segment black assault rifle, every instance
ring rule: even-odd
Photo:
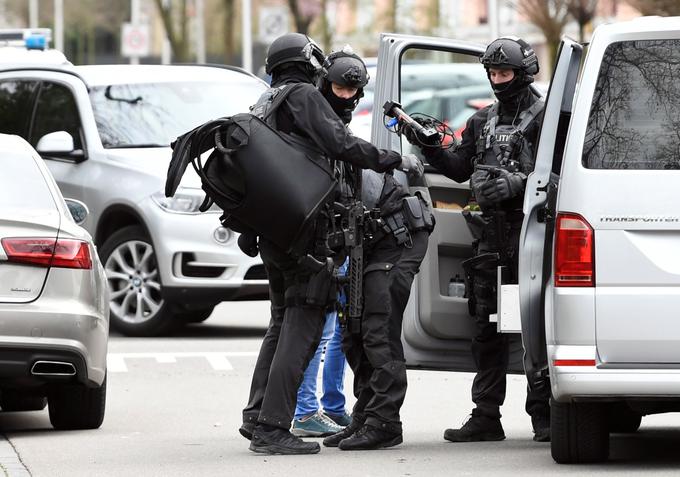
[[[363,308],[363,242],[369,213],[365,208],[361,198],[362,192],[362,170],[358,168],[353,168],[354,195],[347,206],[336,203],[336,210],[341,211],[341,221],[342,225],[341,238],[345,248],[349,249],[349,269],[346,276],[337,278],[339,283],[348,285],[347,301],[344,306],[338,306],[338,317],[347,327],[350,333],[355,334],[360,332],[360,325]]]

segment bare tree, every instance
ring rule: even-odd
[[[582,44],[585,40],[585,26],[593,20],[597,8],[598,0],[568,0],[567,8],[569,13],[576,21],[579,27],[579,40]]]
[[[165,30],[172,49],[173,55],[178,62],[183,62],[190,61],[188,21],[187,8],[187,0],[171,0],[164,8],[162,0],[154,0],[162,19]]]
[[[639,11],[643,15],[650,15],[671,16],[680,15],[680,1],[676,0],[627,0],[627,3]]]
[[[568,4],[569,0],[517,0],[515,4],[517,11],[524,16],[541,30],[546,39],[549,55],[547,63],[552,66],[555,59],[562,32],[569,19]]]
[[[313,22],[320,12],[320,7],[316,4],[319,2],[308,0],[288,0],[288,5],[293,16],[297,32],[305,34],[309,34],[310,25]]]
[[[235,42],[234,33],[236,29],[235,6],[234,0],[223,0],[224,16],[224,30],[223,34],[224,42],[224,53],[225,63],[231,63],[235,51]]]

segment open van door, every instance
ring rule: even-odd
[[[426,166],[425,185],[411,188],[411,192],[419,190],[434,207],[436,226],[429,240],[428,250],[415,281],[409,302],[404,315],[402,339],[407,366],[473,372],[475,368],[470,348],[474,329],[474,320],[468,312],[467,298],[460,296],[449,296],[449,283],[465,276],[460,262],[472,256],[472,239],[461,211],[468,202],[470,194],[467,183],[459,184],[438,173],[430,166]],[[419,153],[408,142],[386,128],[382,108],[386,101],[399,101],[407,113],[419,112],[432,115],[445,122],[456,116],[470,116],[474,113],[470,99],[479,99],[480,107],[493,101],[493,94],[486,73],[479,60],[485,49],[484,45],[448,39],[391,34],[382,34],[378,58],[371,134],[372,142],[381,148],[391,149],[403,153]],[[449,107],[460,109],[449,112],[450,118],[441,117],[443,109],[428,110],[427,104],[439,104],[427,98],[439,98],[446,91]],[[522,372],[520,339],[518,335],[513,335],[511,367],[515,372]],[[472,90],[477,91],[477,98],[468,97]],[[409,109],[409,104],[418,105],[419,110]],[[453,285],[452,290],[461,288]]]
[[[525,351],[524,367],[531,386],[540,386],[545,380],[548,370],[545,330],[545,288],[551,277],[555,204],[565,142],[571,116],[577,78],[582,55],[582,45],[565,38],[560,46],[546,102],[545,112],[537,148],[535,169],[528,177],[523,208],[525,215],[520,237],[519,258],[519,291],[522,338]]]

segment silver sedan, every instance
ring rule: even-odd
[[[0,407],[5,412],[43,409],[48,402],[51,425],[58,429],[85,429],[98,428],[104,419],[106,393],[106,359],[109,325],[108,293],[105,274],[89,234],[75,222],[74,217],[81,223],[87,213],[85,205],[72,200],[67,204],[42,159],[28,143],[17,136],[0,135],[0,289]]]

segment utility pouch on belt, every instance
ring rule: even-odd
[[[334,273],[335,265],[332,258],[326,258],[324,262],[318,262],[309,255],[301,260],[309,259],[305,265],[309,264],[316,269],[309,279],[306,290],[305,299],[305,304],[313,306],[327,306],[335,301],[335,292],[336,288],[335,284],[337,277],[334,277]]]
[[[403,211],[407,224],[408,229],[411,231],[428,230],[430,233],[434,227],[434,218],[432,213],[424,199],[423,200],[419,194],[418,195],[407,197],[403,199]]]
[[[493,270],[498,266],[500,258],[498,253],[489,252],[476,255],[471,258],[461,262],[464,272],[466,293],[468,300],[468,310],[470,315],[474,316],[476,312],[476,298],[474,292],[475,280],[475,276],[480,274],[480,272],[488,272]]]

